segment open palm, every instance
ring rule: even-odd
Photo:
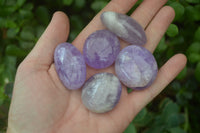
[[[56,12],[53,17],[49,25],[31,52],[21,64],[18,69],[15,81],[12,101],[9,113],[8,128],[8,133],[80,133],[122,133],[138,112],[157,95],[173,80],[186,64],[186,59],[184,55],[178,54],[174,56],[161,67],[154,83],[147,89],[140,91],[133,91],[132,93],[128,94],[124,85],[120,101],[112,111],[102,114],[93,113],[84,107],[81,101],[81,90],[69,90],[64,87],[58,77],[53,62],[54,49],[58,44],[66,41],[69,33],[69,24],[67,16],[61,12]],[[141,24],[145,30],[148,40],[144,47],[153,52],[174,17],[174,12],[172,8],[167,6],[163,7],[167,0],[144,0],[142,4],[130,15]],[[81,51],[85,40],[91,33],[97,30],[106,28],[101,24],[100,15],[103,11],[112,11],[122,13],[127,13],[135,3],[138,0],[112,0],[101,12],[94,17],[94,18],[77,37],[72,43],[74,45]],[[97,70],[87,67],[87,78],[96,73],[103,72],[107,72],[114,73],[114,66],[101,70]],[[125,42],[121,41],[121,48],[128,46]]]

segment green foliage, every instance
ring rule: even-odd
[[[145,127],[146,125],[152,121],[153,117],[153,115],[149,112],[148,112],[146,108],[143,108],[138,114],[133,121],[134,124],[138,127]]]
[[[200,61],[200,42],[194,42],[188,47],[187,52],[189,62],[194,63],[198,63],[196,62]]]
[[[178,27],[174,24],[170,24],[169,28],[167,29],[166,33],[169,37],[173,37],[177,35],[178,33]]]
[[[184,67],[184,69],[180,72],[176,78],[179,80],[180,80],[184,79],[187,75],[187,67],[188,66]]]
[[[161,53],[159,52],[164,52],[167,48],[168,46],[165,42],[165,37],[163,37],[159,43],[156,49],[156,52]]]
[[[190,5],[186,7],[186,12],[187,10],[186,14],[188,19],[192,21],[199,21],[200,19],[200,13],[199,15],[200,9],[200,5],[192,6]]]
[[[195,33],[194,40],[195,40],[200,42],[200,26],[199,26]]]
[[[62,0],[63,4],[68,6],[72,4],[73,0]]]
[[[133,123],[130,123],[129,125],[123,133],[137,133],[135,126],[134,127]]]
[[[199,62],[196,67],[195,70],[195,75],[196,79],[200,82],[200,62]]]
[[[198,0],[185,0],[189,3],[200,3],[200,1]]]
[[[99,11],[104,7],[106,6],[107,2],[105,1],[95,1],[91,4],[91,7],[94,11],[98,12]]]
[[[36,16],[41,23],[47,25],[50,19],[50,16],[47,8],[43,6],[39,6],[36,10]]]
[[[159,66],[160,67],[172,56],[177,53],[182,53],[186,54],[188,61],[187,65],[171,84],[165,89],[165,91],[138,114],[129,126],[124,132],[125,133],[186,133],[198,133],[200,130],[199,124],[200,118],[200,114],[198,110],[200,110],[200,93],[199,89],[200,85],[200,23],[200,0],[168,0],[167,5],[168,5],[174,8],[176,14],[173,23],[169,27],[166,34],[164,35],[154,53]],[[26,0],[0,0],[0,45],[1,43],[0,52],[0,133],[6,130],[9,105],[10,105],[10,99],[12,95],[13,84],[16,71],[18,65],[23,60],[33,47],[45,29],[55,11],[60,10],[68,14],[70,21],[70,29],[71,29],[68,42],[72,42],[80,32],[94,16],[99,11],[110,1],[108,0],[60,0],[54,1],[46,0],[42,1]],[[128,14],[130,15],[143,0],[138,0],[138,1]],[[128,89],[129,93],[134,93],[133,89]]]
[[[130,123],[129,127],[126,130],[126,131],[132,127],[134,123],[135,127],[140,131],[138,132],[151,133],[173,133],[176,131],[182,131],[183,133],[185,132],[181,127],[184,122],[185,122],[185,118],[183,114],[180,112],[180,108],[177,103],[175,103],[171,100],[167,98],[166,98],[160,103],[159,108],[160,112],[152,112],[145,108],[140,111],[133,121],[133,123]],[[133,130],[135,132],[134,128],[132,128]],[[129,133],[128,131],[127,133]]]
[[[179,128],[173,128],[169,129],[169,132],[172,133],[186,133],[184,130],[178,127]]]
[[[169,4],[172,8],[173,6],[173,8],[175,11],[175,20],[174,18],[175,21],[180,20],[181,20],[184,14],[185,10],[184,6],[180,3],[178,2],[172,2]]]

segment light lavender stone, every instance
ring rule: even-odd
[[[56,48],[54,54],[54,61],[56,70],[59,77],[62,82],[66,88],[71,89],[79,89],[84,83],[86,79],[86,65],[84,59],[82,55],[72,44],[68,43],[60,43]]]
[[[133,89],[143,89],[151,85],[151,83],[155,80],[157,73],[158,70],[157,63],[154,57],[151,53],[151,52],[144,48],[140,46],[136,45],[130,45],[122,50],[119,54],[116,60],[115,65],[115,70],[118,77],[123,83],[125,85]]]
[[[100,73],[96,74],[86,81],[85,85],[83,86],[82,93],[82,101],[86,108],[87,108],[91,111],[97,113],[103,113],[107,112],[111,110],[115,107],[119,100],[121,95],[122,87],[120,82],[118,78],[114,75],[110,73]]]
[[[120,51],[120,45],[119,40],[116,35],[111,32],[107,30],[99,30],[93,33],[86,39],[83,50],[83,55],[85,60],[88,65],[94,68],[99,69],[108,67],[111,65],[112,65]]]
[[[140,45],[144,45],[146,42],[147,41],[145,32],[141,25],[132,18],[126,15],[113,12],[109,11],[102,13],[101,18],[103,24],[111,31],[117,35],[117,36],[131,44]]]

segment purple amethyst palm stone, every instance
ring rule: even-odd
[[[83,55],[85,60],[88,65],[94,68],[98,69],[105,68],[111,65],[112,65],[120,51],[120,44],[118,39],[116,35],[111,32],[107,30],[99,30],[93,33],[86,39],[83,50]]]
[[[133,89],[143,89],[149,86],[155,80],[157,73],[158,69],[157,67],[157,63],[154,57],[151,53],[151,52],[144,48],[140,46],[136,45],[130,45],[122,50],[119,54],[116,60],[115,65],[115,70],[118,77],[123,83],[125,85]]]
[[[84,84],[86,77],[86,65],[84,59],[82,55],[72,44],[68,43],[60,43],[56,48],[54,54],[54,61],[56,70],[59,77],[62,82],[66,88],[71,89],[78,89]]]
[[[118,78],[114,75],[110,73],[100,73],[96,74],[89,79],[88,79],[83,87],[82,92],[82,101],[83,103],[90,111],[98,113],[104,113],[113,109],[118,102],[120,98],[121,94],[122,88],[121,84]]]
[[[126,41],[131,44],[141,45],[145,44],[147,40],[146,37],[144,30],[141,25],[132,18],[126,15],[113,12],[109,11],[102,13],[101,18],[102,22],[110,31],[114,33],[122,39]]]

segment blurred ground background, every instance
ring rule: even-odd
[[[138,114],[138,115],[124,132],[125,133],[199,133],[200,129],[199,122],[200,124],[200,68],[200,0],[169,0],[167,4],[175,8],[176,16],[173,22],[168,29],[165,35],[160,42],[154,54],[157,60],[159,67],[173,55],[180,52],[186,54],[188,61],[187,65],[184,69],[170,85],[152,102]],[[7,125],[7,120],[9,107],[12,95],[12,90],[16,69],[19,64],[30,51],[40,36],[49,22],[54,11],[61,10],[68,14],[70,19],[71,29],[70,36],[68,41],[71,42],[83,28],[92,19],[95,14],[107,4],[109,0],[45,0],[41,1],[31,0],[0,0],[0,133],[5,132]],[[142,0],[139,0],[132,10],[133,11]]]

